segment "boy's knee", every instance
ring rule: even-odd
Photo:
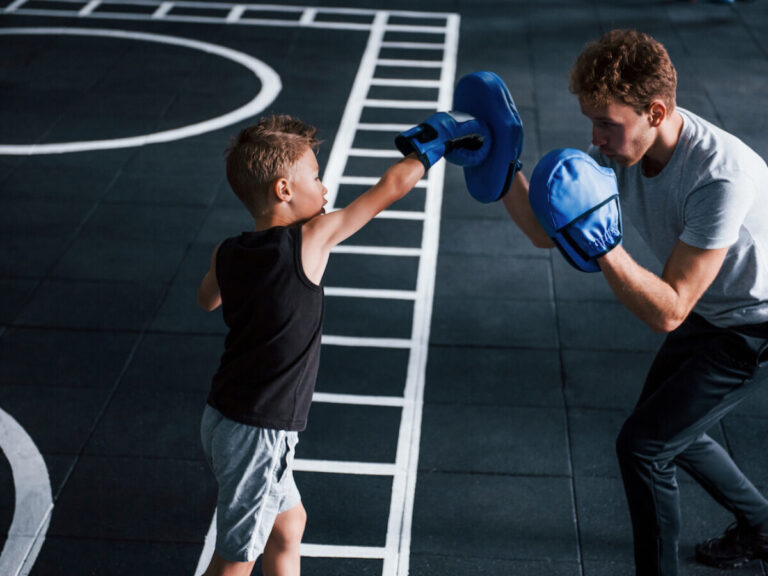
[[[274,544],[284,548],[300,544],[306,524],[307,516],[306,512],[302,505],[299,505],[294,508],[285,512],[280,515],[274,525],[270,538]]]

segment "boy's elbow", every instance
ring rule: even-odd
[[[220,302],[220,297],[211,297],[210,295],[206,294],[204,290],[198,288],[197,297],[197,302],[200,307],[204,310],[209,312],[215,310],[219,306]]]

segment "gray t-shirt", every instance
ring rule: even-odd
[[[677,107],[684,121],[680,138],[670,161],[659,174],[651,178],[643,176],[640,162],[630,167],[622,167],[601,154],[595,146],[590,147],[589,153],[602,165],[612,168],[616,173],[623,215],[628,217],[660,261],[666,262],[678,241],[703,249],[730,247],[720,271],[693,310],[718,327],[768,322],[768,167],[763,159],[737,138],[688,111]]]

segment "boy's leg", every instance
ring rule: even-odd
[[[306,523],[306,512],[304,506],[300,503],[291,509],[279,514],[276,519],[263,553],[262,560],[262,569],[265,576],[298,576],[300,572],[300,545]]]
[[[221,557],[218,553],[214,552],[213,556],[210,563],[203,576],[250,576],[255,562],[231,562]]]

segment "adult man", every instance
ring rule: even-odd
[[[740,140],[676,105],[676,72],[663,45],[637,31],[611,31],[585,48],[571,71],[570,89],[578,96],[582,112],[593,124],[591,156],[601,165],[615,170],[622,208],[664,266],[660,277],[639,266],[621,245],[594,259],[620,302],[657,332],[669,333],[650,370],[638,403],[618,435],[617,452],[632,520],[637,575],[677,575],[680,514],[675,466],[682,466],[721,504],[734,513],[737,521],[723,536],[697,545],[697,560],[726,569],[755,558],[768,558],[768,503],[706,431],[768,378],[768,166]],[[554,245],[532,211],[526,178],[519,172],[503,201],[510,215],[537,247],[550,247]]]

